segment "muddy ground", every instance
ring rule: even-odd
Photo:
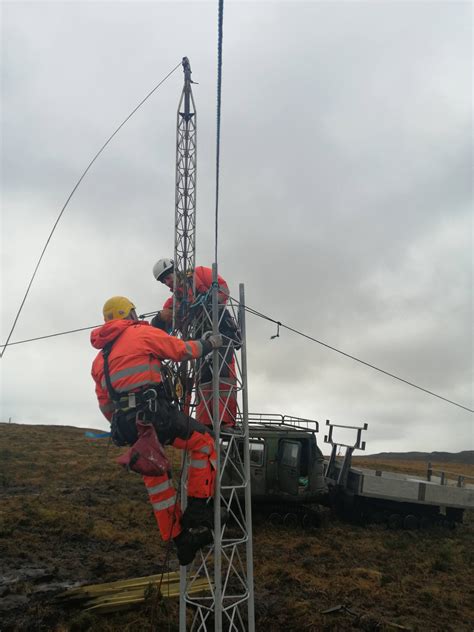
[[[165,568],[166,550],[161,542],[141,478],[121,470],[114,462],[120,451],[103,439],[87,439],[80,428],[0,424],[0,632],[29,631],[173,631],[178,629],[177,600],[169,599],[158,608],[151,600],[138,608],[114,614],[96,615],[58,603],[55,597],[69,586],[106,582],[160,573]],[[411,630],[415,632],[471,632],[474,628],[474,544],[474,518],[469,515],[455,531],[439,527],[421,531],[393,531],[378,525],[364,527],[343,523],[326,510],[321,527],[312,533],[259,523],[254,526],[256,630],[280,631]],[[421,462],[390,463],[386,468],[422,474],[427,466]],[[473,476],[474,465],[455,466],[456,471]],[[177,571],[175,556],[171,551],[167,567]],[[336,606],[345,606],[328,613],[322,612]]]

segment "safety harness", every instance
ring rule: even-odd
[[[109,365],[109,356],[115,340],[106,345],[102,350],[104,365],[104,375],[108,393],[114,404],[115,409],[111,423],[111,438],[117,446],[131,445],[132,446],[127,452],[119,457],[116,461],[128,469],[144,475],[158,476],[169,470],[170,465],[163,447],[159,441],[151,421],[155,417],[158,410],[158,398],[163,396],[165,390],[158,385],[137,392],[133,391],[125,394],[118,393],[111,383]]]
[[[111,434],[113,442],[119,446],[129,445],[135,442],[138,437],[136,427],[136,422],[144,420],[146,410],[156,414],[157,408],[157,400],[159,396],[159,385],[151,388],[146,388],[140,391],[131,391],[127,393],[120,393],[113,387],[110,376],[109,357],[114,344],[117,338],[106,344],[102,350],[104,365],[104,376],[107,389],[114,406],[114,411],[111,422]]]
[[[137,412],[147,408],[152,412],[156,412],[156,404],[153,403],[160,397],[170,399],[171,391],[168,384],[171,378],[169,373],[170,369],[166,366],[166,374],[162,376],[162,383],[154,386],[137,391],[131,391],[127,393],[121,393],[116,390],[111,383],[109,365],[109,358],[115,339],[104,346],[102,352],[104,363],[104,376],[107,389],[116,411],[126,412],[136,408]]]

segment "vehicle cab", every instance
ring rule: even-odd
[[[251,488],[252,500],[260,502],[274,502],[280,500],[297,503],[317,502],[327,491],[324,476],[324,458],[315,438],[318,431],[318,422],[311,420],[280,415],[249,413],[249,440]],[[236,437],[236,445],[242,459],[244,452],[244,440]]]

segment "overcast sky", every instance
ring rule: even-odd
[[[243,281],[248,305],[296,329],[443,396],[473,409],[472,266],[472,3],[450,2],[226,2],[224,19],[221,168],[218,264],[234,295]],[[94,153],[137,104],[185,55],[191,60],[198,120],[197,264],[212,265],[214,245],[217,2],[2,2],[2,168],[2,300],[1,343],[6,339],[36,263],[58,213]],[[87,175],[71,201],[51,241],[12,337],[15,341],[101,323],[103,301],[116,294],[129,296],[143,313],[160,307],[169,294],[151,275],[154,261],[173,252],[176,110],[184,79],[179,68],[120,131]],[[275,325],[247,316],[250,411],[281,413],[354,426],[367,421],[367,452],[418,450],[473,450],[473,415],[283,329],[274,341]],[[104,429],[109,426],[98,410],[90,370],[95,353],[85,332],[9,347],[2,360],[2,421],[67,425]]]

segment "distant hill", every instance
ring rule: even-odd
[[[368,455],[362,455],[365,457],[385,459],[402,460],[429,461],[434,462],[453,463],[474,464],[474,450],[469,450],[456,453],[444,452],[409,452],[384,452]],[[358,456],[363,456],[359,454]]]

